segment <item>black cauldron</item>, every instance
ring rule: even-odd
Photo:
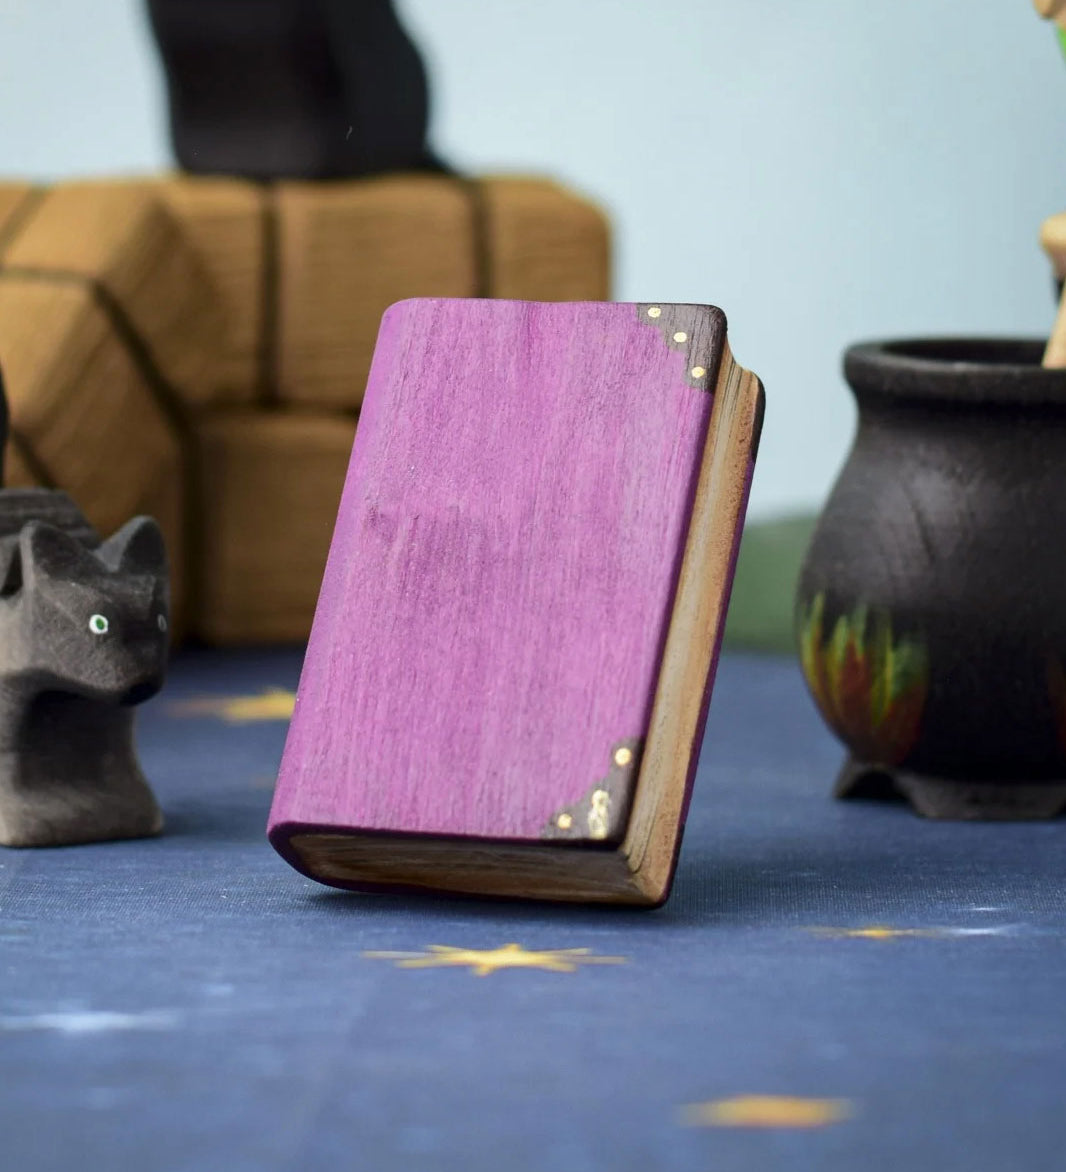
[[[933,817],[994,819],[1052,817],[1066,807],[1066,371],[1040,368],[1044,342],[1000,339],[930,339],[854,345],[845,355],[844,372],[858,402],[859,424],[854,444],[813,535],[799,581],[795,626],[805,678],[822,715],[850,752],[836,788],[839,796],[904,794],[920,813]]]

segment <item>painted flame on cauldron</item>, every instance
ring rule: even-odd
[[[807,684],[827,723],[847,745],[856,759],[865,763],[892,766],[902,763],[917,743],[929,685],[928,656],[924,645],[915,637],[896,638],[889,614],[859,605],[851,613],[838,616],[830,631],[826,630],[825,595],[819,591],[800,611],[798,626],[801,662]]]

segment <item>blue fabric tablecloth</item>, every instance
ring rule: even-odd
[[[903,807],[834,803],[827,794],[841,756],[807,699],[795,665],[783,659],[727,656],[721,666],[674,896],[664,910],[644,912],[354,895],[323,889],[290,870],[265,843],[264,826],[284,734],[285,693],[298,679],[299,654],[268,652],[186,654],[175,663],[168,689],[142,711],[141,754],[168,818],[160,840],[0,854],[0,1169],[157,1172],[303,1172],[308,1169],[545,1172],[772,1169],[1034,1172],[1066,1169],[1066,824],[971,825],[924,823]]]

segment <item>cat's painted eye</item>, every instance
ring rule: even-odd
[[[160,632],[167,632],[168,626],[166,616],[161,613],[157,615],[157,625]]]
[[[109,621],[103,614],[93,614],[89,620],[89,629],[95,635],[103,635],[107,633],[109,629]]]

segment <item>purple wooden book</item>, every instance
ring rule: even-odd
[[[762,416],[762,387],[729,353],[724,314],[710,306],[421,299],[397,303],[384,314],[268,825],[271,843],[298,870],[327,884],[356,889],[414,889],[538,898],[660,904],[668,895],[700,743]]]

